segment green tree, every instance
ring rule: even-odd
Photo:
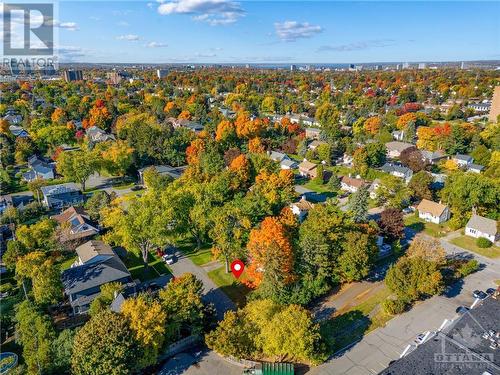
[[[141,255],[144,263],[147,267],[148,261],[148,256],[151,250],[156,247],[165,245],[168,241],[169,236],[172,232],[173,222],[173,207],[163,207],[159,196],[153,192],[148,192],[140,197],[133,199],[125,210],[119,205],[114,206],[109,209],[105,209],[103,213],[103,224],[112,230],[106,234],[105,239],[123,246],[128,249]]]
[[[419,256],[411,257],[405,257],[400,258],[396,265],[390,267],[385,278],[385,282],[390,291],[396,294],[402,300],[406,302],[410,302],[440,293],[443,289],[444,284],[441,272],[439,271],[437,263],[427,260]]]
[[[374,238],[365,233],[357,232],[350,232],[346,234],[346,240],[344,244],[344,250],[338,259],[339,270],[341,275],[342,280],[348,282],[357,281],[367,276],[370,270],[377,258],[378,250]]]
[[[349,205],[349,212],[352,218],[355,223],[362,223],[367,221],[368,217],[368,203],[369,197],[368,186],[364,185],[357,190],[350,198]]]
[[[33,270],[32,284],[33,288],[33,295],[36,303],[42,305],[49,304],[53,304],[62,299],[63,291],[59,268],[55,266],[51,260],[47,260],[42,264]]]
[[[39,374],[49,372],[53,365],[53,359],[51,347],[51,343],[55,338],[55,334],[49,317],[41,313],[31,302],[26,300],[17,305],[15,319],[17,323],[16,327],[17,339],[23,348],[23,357],[28,369],[28,374]]]
[[[74,340],[76,333],[76,329],[63,329],[57,337],[52,343],[53,361],[53,372],[57,374],[70,374],[71,366],[71,360],[73,352],[73,346]]]
[[[74,340],[72,362],[72,372],[76,375],[99,375],[103,374],[118,375],[122,375],[132,374],[141,369],[139,363],[143,357],[143,351],[128,323],[121,315],[105,310],[93,317],[78,332]]]
[[[431,184],[432,186],[433,180],[432,175],[425,171],[421,171],[413,175],[407,187],[412,191],[413,195],[419,199],[424,199],[433,200],[433,193],[431,189]]]
[[[277,314],[263,326],[260,336],[263,343],[263,353],[267,356],[273,357],[279,361],[283,361],[286,357],[293,361],[308,362],[319,364],[325,359],[321,342],[321,337],[318,324],[314,322],[309,312],[304,308],[297,305],[289,305]]]
[[[26,249],[32,250],[36,249],[46,251],[53,250],[55,245],[55,240],[54,236],[57,225],[57,221],[50,219],[44,219],[30,226],[26,225],[21,225],[17,228],[16,233],[17,240],[23,244]]]
[[[85,186],[86,182],[91,175],[99,169],[98,160],[94,153],[91,151],[86,151],[82,150],[80,151],[63,152],[58,156],[57,163],[57,171],[67,179],[81,184],[82,191],[85,191]]]
[[[90,316],[94,316],[104,310],[108,308],[114,299],[115,298],[115,294],[121,292],[123,289],[123,284],[116,282],[111,282],[100,286],[100,294],[92,301],[90,305],[89,312]]]
[[[192,274],[187,273],[169,282],[166,287],[160,291],[159,295],[162,306],[167,315],[167,319],[169,330],[168,334],[174,338],[179,335],[181,328],[188,328],[192,331],[197,333],[201,331],[203,325],[203,321],[205,317],[204,312],[205,308],[202,299],[203,283]]]
[[[471,156],[474,158],[474,162],[477,164],[481,165],[486,166],[489,164],[491,157],[491,153],[487,147],[481,144],[480,144],[471,152]]]
[[[328,186],[331,190],[335,191],[339,191],[341,186],[341,181],[339,177],[334,173],[333,173],[330,178],[328,182]]]
[[[89,199],[85,203],[85,209],[89,215],[92,220],[100,222],[101,220],[101,211],[105,208],[109,206],[115,195],[115,193],[108,194],[106,191],[101,190],[93,193]]]

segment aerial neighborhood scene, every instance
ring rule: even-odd
[[[0,85],[0,374],[99,375],[155,374],[219,375],[330,374],[349,375],[500,375],[500,2],[237,2],[230,0],[164,0],[155,2],[128,1],[0,2],[2,49]]]

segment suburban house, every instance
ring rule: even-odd
[[[88,139],[91,143],[98,143],[108,141],[113,141],[115,140],[115,136],[111,134],[107,133],[103,130],[96,126],[90,126],[86,131],[86,135]]]
[[[381,180],[377,178],[371,184],[368,190],[371,199],[376,199],[377,197],[377,190],[380,186],[381,184]]]
[[[416,147],[412,144],[399,141],[393,141],[385,144],[385,145],[387,149],[387,156],[392,159],[399,158],[400,154],[405,150],[412,147]]]
[[[305,160],[298,165],[300,175],[306,177],[313,178],[317,177],[317,165],[304,159]]]
[[[473,237],[478,238],[482,237],[487,239],[493,243],[499,239],[498,232],[498,225],[497,221],[474,214],[472,216],[466,225],[465,230],[465,235]]]
[[[392,134],[393,139],[397,141],[403,141],[404,137],[404,131],[402,130],[395,130],[397,131],[393,131]]]
[[[364,180],[360,178],[353,178],[350,176],[342,176],[341,179],[341,189],[345,191],[347,191],[353,193],[357,192],[361,187],[367,184],[368,183]]]
[[[280,168],[283,169],[291,170],[292,169],[297,169],[298,167],[298,166],[297,162],[294,161],[289,159],[285,159],[280,162]]]
[[[21,123],[22,123],[23,119],[21,115],[11,111],[3,117],[3,119],[8,121],[10,125],[17,125]]]
[[[80,189],[77,184],[73,183],[65,183],[63,184],[41,187],[41,191],[43,196],[43,202],[47,208],[51,209],[56,208],[60,208],[71,205],[79,204],[84,202],[84,197]]]
[[[38,178],[46,180],[50,179],[54,179],[55,175],[54,171],[55,169],[54,164],[46,161],[42,159],[35,155],[28,159],[28,163],[29,171],[23,174],[23,179],[28,182],[32,181]]]
[[[82,314],[88,311],[91,303],[100,293],[100,287],[105,284],[112,282],[118,282],[124,284],[134,284],[131,275],[124,264],[110,246],[101,241],[89,241],[75,249],[78,257],[72,267],[62,272],[61,278],[65,295],[69,297],[69,302],[73,310],[74,314]]]
[[[446,154],[442,151],[441,150],[433,151],[421,150],[422,158],[424,161],[430,164],[436,164],[440,161],[446,158]]]
[[[274,161],[279,162],[286,159],[290,160],[290,158],[284,153],[283,153],[276,151],[271,151],[269,152],[268,153],[269,157]]]
[[[303,196],[302,196],[300,200],[297,202],[290,204],[290,207],[293,213],[293,214],[297,216],[299,221],[302,222],[308,214],[309,210],[313,208],[314,204],[310,202]]]
[[[8,208],[12,207],[16,208],[20,211],[24,210],[25,206],[35,201],[32,193],[24,195],[6,195],[0,196],[0,215]]]
[[[9,128],[10,132],[16,137],[25,138],[29,137],[29,135],[27,131],[25,130],[20,126],[14,125],[10,125]]]
[[[425,199],[424,199],[418,204],[417,209],[419,214],[419,218],[431,223],[440,224],[446,222],[450,217],[450,212],[449,208],[445,205],[438,203]]]
[[[61,242],[81,240],[87,239],[99,233],[99,228],[97,224],[93,223],[86,211],[81,207],[77,207],[71,206],[58,215],[51,216],[52,218],[58,222],[61,228],[60,238]]]
[[[308,149],[312,150],[316,150],[320,145],[327,144],[326,142],[318,140],[315,140],[308,145]]]
[[[467,171],[470,171],[476,173],[481,173],[482,170],[484,170],[484,166],[472,163],[467,166]]]
[[[342,162],[344,165],[348,165],[348,166],[352,165],[353,161],[353,156],[348,154],[344,153],[342,158]]]
[[[314,139],[319,140],[321,132],[321,129],[315,128],[306,128],[305,131],[305,137],[308,139]]]
[[[184,128],[189,129],[196,133],[202,132],[201,131],[205,128],[202,124],[192,121],[185,119],[177,119],[172,117],[167,119],[167,122],[171,124],[175,128],[183,127]]]
[[[471,156],[462,154],[456,154],[456,155],[452,157],[452,160],[456,162],[459,167],[467,168],[470,164],[472,164],[474,160],[473,159]]]
[[[186,168],[186,166],[174,167],[166,165],[158,165],[156,166],[150,166],[142,168],[138,170],[139,180],[139,184],[144,184],[144,172],[149,168],[153,168],[159,173],[157,174],[169,176],[173,179],[177,179],[181,177],[181,176],[184,172]]]
[[[413,175],[413,171],[410,169],[404,166],[396,164],[390,163],[385,163],[381,168],[382,171],[392,175],[396,177],[404,179],[406,183],[408,183]]]

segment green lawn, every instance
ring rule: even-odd
[[[156,278],[164,274],[170,274],[171,272],[163,260],[155,254],[149,254],[148,261],[148,268],[146,269],[141,257],[137,256],[138,255],[132,253],[128,253],[126,257],[122,259],[127,267],[131,274],[133,279],[138,279],[143,282],[149,280]]]
[[[358,305],[344,312],[339,312],[339,314],[321,324],[321,332],[327,344],[330,354],[332,354],[354,342],[360,339],[366,334],[375,329],[384,326],[393,316],[384,312],[380,305],[391,293],[385,288]]]
[[[213,260],[212,259],[211,246],[209,245],[203,245],[200,249],[196,249],[196,245],[190,241],[186,240],[182,240],[178,242],[178,248],[198,266],[201,266]]]
[[[301,186],[314,191],[318,193],[322,193],[328,195],[326,196],[332,197],[336,195],[336,193],[331,190],[326,183],[322,184],[318,182],[314,179],[310,179]]]
[[[493,245],[488,248],[481,248],[476,245],[476,238],[471,237],[463,235],[461,236],[450,240],[451,243],[479,254],[489,258],[496,258],[500,257],[500,247]]]
[[[225,273],[225,266],[221,267],[216,269],[209,272],[208,271],[208,275],[215,284],[220,287],[223,292],[239,307],[243,307],[246,302],[246,296],[250,291],[251,289],[247,287],[239,281],[235,279],[232,273]],[[245,280],[245,272],[241,275],[239,280]]]
[[[63,271],[69,268],[74,263],[77,258],[76,256],[72,256],[70,257],[61,263],[60,264],[60,270]]]
[[[436,224],[424,221],[415,216],[416,215],[411,215],[404,218],[405,225],[411,228],[418,233],[423,231],[427,234],[433,237],[438,237],[436,238],[443,237],[453,230],[451,230],[446,223],[442,224]]]

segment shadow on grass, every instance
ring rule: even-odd
[[[353,310],[337,316],[321,324],[321,329],[322,337],[324,338],[331,356],[340,356],[339,350],[343,349],[361,339],[369,327],[371,322],[370,318],[358,310]]]
[[[133,279],[138,279],[142,282],[150,280],[158,277],[165,274],[170,274],[171,272],[161,258],[157,257],[157,256],[150,253],[148,256],[148,267],[146,268],[141,257],[134,253],[128,252],[125,256],[121,257],[124,263],[131,274]]]

